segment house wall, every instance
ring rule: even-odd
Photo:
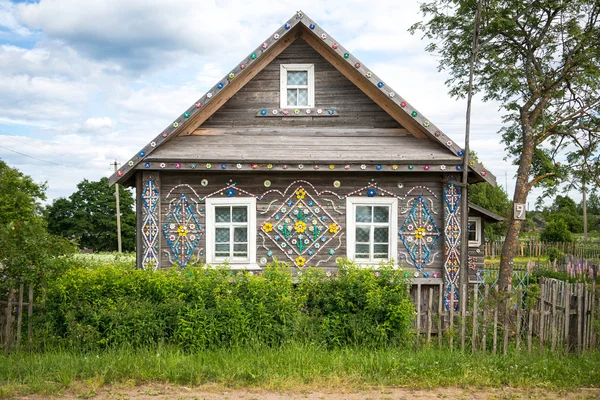
[[[288,201],[297,202],[296,192],[300,187],[306,191],[305,204],[313,210],[319,208],[319,216],[327,218],[321,225],[327,230],[333,221],[342,228],[335,234],[326,231],[326,240],[312,256],[305,254],[308,265],[328,269],[335,269],[337,257],[346,257],[346,195],[369,199],[368,190],[372,188],[377,192],[373,198],[398,198],[398,230],[401,234],[396,237],[398,248],[397,260],[413,275],[417,268],[404,243],[411,244],[406,239],[414,237],[413,231],[429,213],[431,219],[422,225],[430,225],[432,230],[428,232],[432,239],[430,243],[423,242],[430,253],[429,258],[417,276],[435,278],[441,282],[444,268],[444,191],[443,173],[413,173],[409,174],[385,172],[375,174],[368,172],[321,171],[317,172],[309,170],[304,172],[271,173],[259,172],[242,172],[144,171],[142,180],[145,187],[151,174],[159,189],[159,213],[157,217],[158,237],[157,249],[160,268],[170,268],[182,254],[170,246],[168,236],[174,232],[167,223],[185,198],[191,212],[202,230],[202,234],[196,233],[198,237],[191,253],[198,259],[204,261],[206,249],[206,218],[205,199],[210,198],[227,198],[227,189],[233,187],[235,191],[233,198],[257,197],[256,260],[260,267],[276,258],[292,264],[298,255],[295,251],[289,254],[289,246],[284,250],[274,238],[275,230],[268,235],[261,228],[264,222],[269,221],[277,225],[276,214],[283,218],[285,213],[280,207],[291,210]],[[141,232],[149,232],[142,215]],[[411,253],[419,260],[419,252],[415,246]],[[340,187],[334,187],[334,181],[339,181]],[[266,180],[270,181],[270,187],[265,187]],[[140,199],[139,204],[144,204],[144,199]],[[419,211],[423,215],[419,221]]]
[[[317,127],[388,128],[398,128],[402,126],[382,109],[302,39],[298,38],[273,61],[259,73],[203,124],[201,128],[231,127]],[[315,71],[315,108],[329,109],[334,108],[340,115],[334,117],[298,116],[257,118],[257,113],[262,109],[278,109],[280,105],[280,64],[313,64]]]

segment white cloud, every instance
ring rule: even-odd
[[[20,36],[27,36],[31,34],[30,30],[25,27],[19,23],[15,17],[15,5],[7,0],[0,0],[0,27],[12,32]]]

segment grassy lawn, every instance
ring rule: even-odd
[[[0,397],[33,394],[56,394],[75,388],[81,388],[82,382],[96,388],[125,383],[136,385],[159,383],[192,386],[211,384],[232,388],[247,388],[267,390],[290,390],[309,387],[316,390],[324,388],[352,388],[356,389],[385,386],[397,386],[413,388],[436,388],[449,386],[467,388],[498,387],[572,389],[583,387],[597,387],[600,383],[600,353],[577,355],[511,353],[507,356],[478,353],[474,355],[435,349],[415,350],[392,348],[374,350],[364,348],[322,349],[315,346],[290,345],[278,349],[268,348],[243,348],[208,350],[188,354],[171,347],[140,349],[114,349],[100,352],[80,353],[58,350],[41,353],[15,353],[8,356],[0,356]]]

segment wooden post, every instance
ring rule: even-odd
[[[583,283],[584,302],[583,315],[583,351],[586,351],[588,349],[589,337],[589,316],[588,312],[589,306],[589,292],[585,283]]]
[[[4,344],[5,345],[4,350],[5,355],[8,353],[12,345],[13,336],[12,317],[13,300],[14,296],[15,289],[10,288],[8,294],[5,323],[5,327]]]
[[[579,352],[581,352],[583,348],[582,343],[582,338],[583,308],[583,303],[582,299],[583,295],[582,284],[577,282],[577,347]]]
[[[19,300],[18,304],[17,321],[17,327],[16,346],[20,348],[21,338],[22,319],[23,311],[23,305],[24,285],[25,284],[21,283],[19,289]]]
[[[564,312],[565,317],[564,328],[564,338],[565,352],[569,352],[570,331],[569,333],[571,312],[570,311],[570,302],[571,298],[572,286],[569,282],[565,285],[564,300],[565,307]]]
[[[486,338],[487,332],[488,303],[489,297],[489,288],[488,284],[485,284],[484,300],[484,304],[482,322],[482,345],[481,347],[484,352],[487,350],[487,342],[486,344],[487,336]]]
[[[541,354],[545,353],[544,352],[544,323],[544,317],[545,301],[547,293],[547,281],[543,281],[543,283],[541,286],[541,295],[539,307],[539,333],[538,331],[539,339],[539,349]]]
[[[503,354],[505,355],[507,354],[509,335],[510,326],[511,322],[510,313],[510,295],[512,291],[511,285],[508,285],[508,289],[507,293],[509,294],[504,301],[505,301],[505,308],[504,306],[505,312],[504,321]]]
[[[534,311],[530,306],[527,311],[528,313],[528,335],[527,339],[528,351],[530,354],[532,350],[532,343],[533,323],[533,319]]]
[[[450,318],[450,322],[449,326],[450,328],[451,334],[449,338],[449,342],[450,350],[453,351],[453,343],[454,333],[453,329],[454,321],[454,302],[455,298],[454,293],[454,283],[450,283],[451,287],[450,294],[450,302],[449,306]]]
[[[417,307],[416,314],[417,312],[416,329],[416,339],[415,346],[418,346],[420,341],[421,321],[421,285],[419,282],[417,285],[417,295],[416,293],[417,302],[416,300],[417,305],[416,309]]]
[[[590,307],[590,327],[592,327],[591,332],[592,332],[591,336],[590,345],[591,343],[590,350],[594,350],[596,346],[596,334],[594,329],[593,328],[595,325],[595,312],[596,298],[596,294],[595,281],[593,281],[592,284],[592,297]]]
[[[473,302],[473,310],[472,317],[473,315],[472,342],[472,353],[476,352],[477,342],[477,333],[478,327],[477,323],[478,315],[478,291],[477,284],[475,284],[473,288],[473,297],[474,301]]]
[[[32,328],[33,306],[33,286],[30,284],[28,288],[28,345],[31,346],[32,340]]]
[[[116,210],[117,230],[118,252],[121,253],[122,251],[121,230],[120,215],[119,189],[119,185],[115,184],[116,206]],[[118,164],[116,160],[115,160],[114,164],[113,162],[115,172],[117,172],[118,166]]]
[[[522,297],[522,290],[523,289],[519,288],[517,294],[517,306],[516,317],[517,321],[516,328],[516,349],[517,353],[518,353],[520,349],[521,335],[521,319]]]
[[[432,319],[433,296],[433,289],[431,286],[428,291],[428,299],[427,320],[427,344],[430,345],[431,341]]]
[[[497,345],[498,331],[497,333],[498,325],[498,303],[499,305],[498,298],[498,288],[496,285],[494,289],[495,290],[495,294],[496,306],[494,307],[494,311],[493,338],[493,354],[496,354],[497,350]]]
[[[551,328],[551,351],[554,353],[556,349],[557,335],[557,326],[556,328],[557,323],[556,314],[557,296],[558,282],[554,280],[551,282],[552,302]]]
[[[439,290],[438,311],[438,344],[440,348],[442,347],[443,323],[442,325],[443,303],[443,298],[444,294],[443,287],[443,283],[439,284]]]

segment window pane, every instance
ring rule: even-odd
[[[359,259],[360,258],[369,258],[369,245],[367,244],[356,244],[355,249],[355,258]]]
[[[287,92],[287,105],[290,106],[296,106],[297,104],[297,89],[288,89]]]
[[[236,243],[243,242],[247,242],[247,228],[245,227],[238,227],[234,228],[234,242]]]
[[[247,252],[247,244],[234,244],[234,252],[233,256],[236,257],[247,257],[248,253]]]
[[[229,244],[216,244],[215,247],[215,256],[218,257],[228,257],[230,256],[229,249],[230,251]]]
[[[308,85],[308,71],[288,71],[287,74],[287,84],[290,85]]]
[[[298,101],[297,105],[300,106],[308,106],[308,90],[306,89],[298,89],[297,100]]]
[[[372,207],[370,206],[357,206],[356,209],[356,222],[371,222],[371,215]]]
[[[366,227],[356,227],[356,242],[361,243],[368,243],[370,240],[370,228]]]
[[[388,227],[378,227],[374,228],[374,243],[388,243],[389,239]]]
[[[215,242],[220,243],[225,243],[229,242],[230,233],[230,229],[228,228],[216,228],[215,233]]]
[[[235,222],[247,222],[247,207],[233,207],[232,210],[232,221]]]
[[[385,206],[378,206],[374,207],[374,212],[373,221],[376,222],[389,222],[389,207]]]
[[[388,258],[388,245],[386,244],[375,244],[374,247],[374,258],[379,259],[384,259]]]
[[[473,231],[469,230],[468,235],[468,240],[471,241],[475,241],[477,240],[476,233],[477,232]]]
[[[224,207],[215,207],[215,218],[216,222],[230,222],[230,208],[231,207],[228,206]]]

